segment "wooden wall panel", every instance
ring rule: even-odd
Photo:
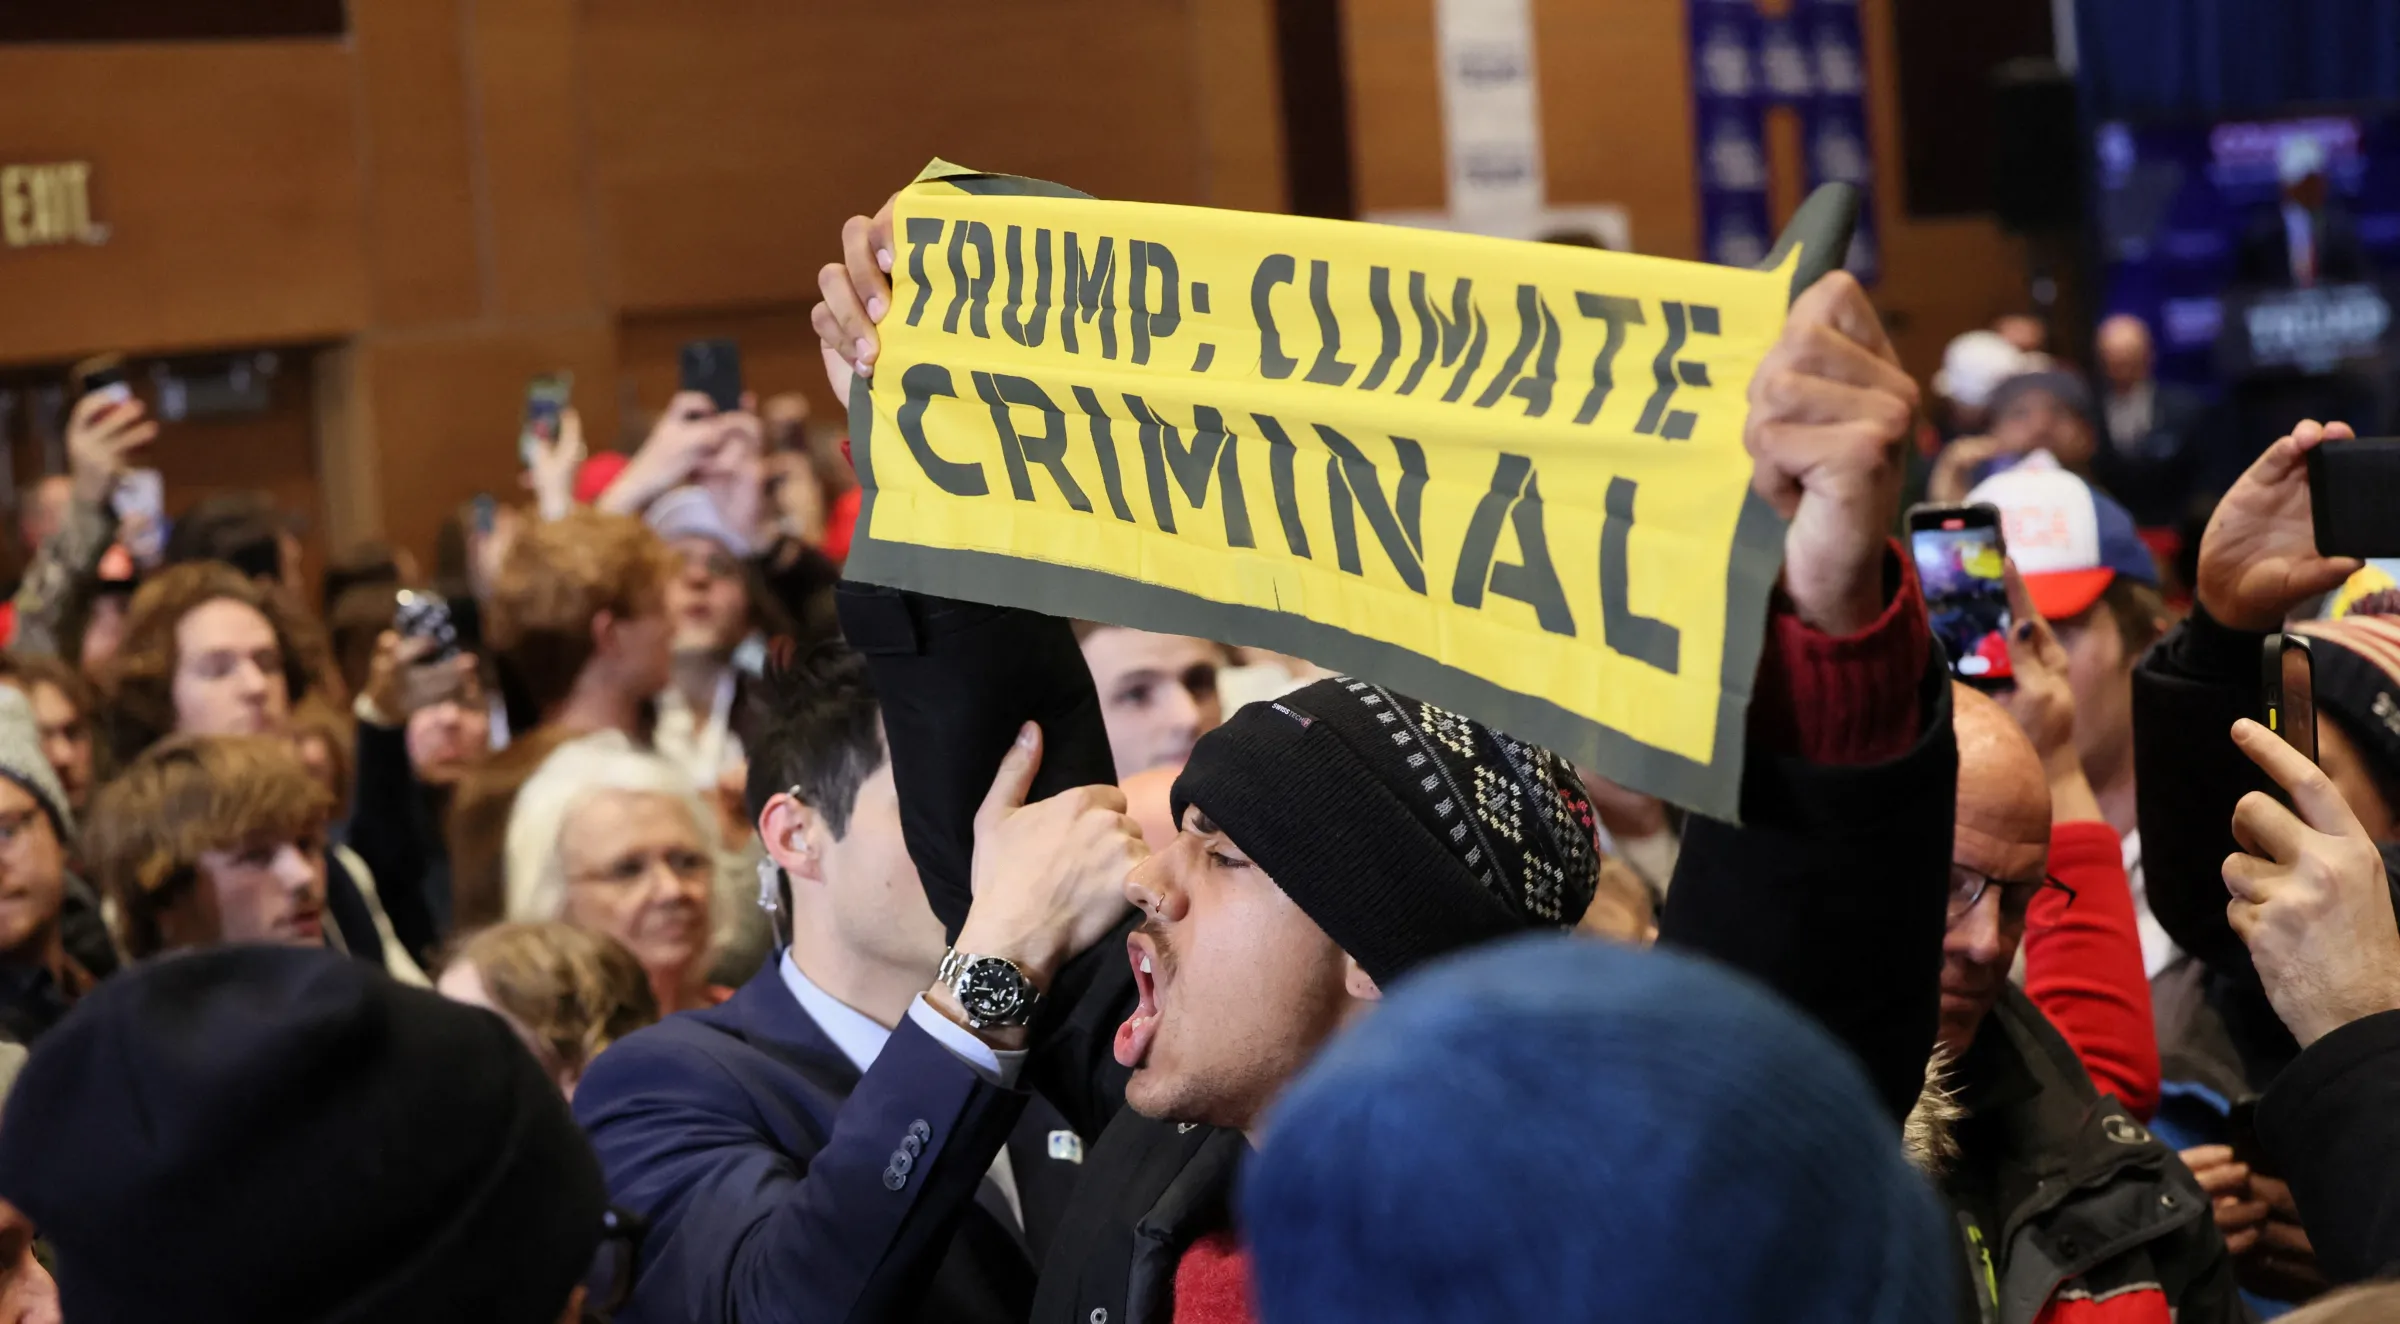
[[[471,78],[479,178],[491,251],[487,313],[502,318],[592,313],[603,304],[582,128],[584,92],[577,35],[578,0],[477,0],[470,6]],[[611,100],[623,93],[602,83],[592,90]],[[691,26],[718,31],[715,21]]]
[[[1554,204],[1618,202],[1630,211],[1635,246],[1643,252],[1690,259],[1698,253],[1698,209],[1684,5],[1656,0],[1533,0],[1547,181]],[[1891,0],[1862,0],[1885,273],[1876,291],[1905,364],[1921,378],[1930,376],[1948,339],[2022,299],[2022,254],[1988,216],[1916,221],[1904,214]],[[1361,209],[1441,209],[1446,205],[1443,146],[1431,0],[1344,0]]]
[[[441,520],[477,491],[490,491],[511,502],[527,499],[518,485],[516,443],[526,383],[535,374],[564,368],[577,374],[577,405],[592,433],[604,441],[618,429],[612,384],[616,365],[613,327],[597,320],[578,326],[562,325],[542,331],[466,331],[449,335],[369,338],[352,345],[348,367],[353,443],[369,447],[376,460],[374,482],[382,517],[380,530],[349,530],[351,538],[375,532],[427,555]]]
[[[1199,124],[1204,140],[1202,201],[1213,206],[1262,211],[1282,211],[1288,206],[1272,0],[1192,0],[1197,90],[1201,111]]]
[[[1446,205],[1446,163],[1437,71],[1433,0],[1344,0],[1344,32],[1350,88],[1354,187],[1360,212],[1445,209]]]
[[[368,201],[365,254],[377,325],[396,326],[464,320],[477,315],[483,300],[485,249],[476,193],[476,155],[463,32],[463,0],[354,0]]]
[[[1635,245],[1643,252],[1687,258],[1699,253],[1697,204],[1684,4],[1649,0],[1536,0],[1534,11],[1546,173],[1551,202],[1563,204],[1616,202],[1628,208]]]
[[[639,312],[813,299],[814,275],[847,215],[873,209],[935,155],[986,169],[1050,178],[1100,195],[1170,202],[1205,201],[1208,178],[1200,135],[1189,0],[924,0],[903,10],[790,4],[783,0],[719,0],[704,24],[673,0],[587,0],[583,41],[591,139],[611,276],[621,308]]]
[[[90,160],[94,219],[111,229],[107,243],[0,251],[0,284],[9,306],[0,316],[0,362],[64,359],[101,348],[155,349],[267,343],[347,334],[366,320],[366,288],[357,248],[362,224],[352,59],[334,42],[0,48],[0,155],[12,162]]]

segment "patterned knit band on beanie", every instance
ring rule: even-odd
[[[2387,780],[2400,780],[2400,616],[2352,614],[2333,621],[2306,621],[2291,628],[2312,640],[2315,703],[2319,712],[2333,714],[2379,773]]]
[[[1260,1324],[1449,1324],[1453,1321],[1704,1321],[1708,1324],[1937,1324],[1957,1318],[1954,1237],[1934,1191],[1905,1161],[1889,1122],[1850,1053],[1812,1020],[1745,978],[1705,961],[1563,935],[1524,936],[1429,966],[1388,992],[1383,1004],[1323,1050],[1266,1115],[1264,1144],[1245,1170],[1239,1199]]]
[[[1199,741],[1172,791],[1177,822],[1195,804],[1379,984],[1431,958],[1524,930],[1574,925],[1591,901],[1599,878],[1594,812],[1568,762],[1443,708],[1350,677],[1331,677],[1274,701],[1249,704]]]
[[[595,1261],[606,1203],[601,1171],[559,1090],[498,1015],[399,984],[367,965],[331,950],[233,945],[148,960],[104,982],[47,1034],[17,1080],[0,1121],[0,1197],[20,1207],[54,1246],[63,1317],[87,1324],[159,1320],[190,1324],[420,1324],[438,1320],[554,1324]]]

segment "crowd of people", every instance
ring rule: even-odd
[[[264,497],[212,498],[151,539],[120,526],[110,494],[148,448],[175,444],[135,399],[98,392],[73,406],[65,474],[31,492],[0,694],[0,1321],[886,1321],[1207,1324],[1550,1318],[2114,1324],[2399,1316],[2400,1108],[2400,597],[2314,545],[2305,455],[2349,430],[2308,421],[2218,475],[2183,444],[2204,408],[2150,382],[2139,323],[2102,326],[2100,397],[2014,323],[1962,338],[1922,396],[1861,287],[1838,272],[1805,290],[1749,389],[1754,488],[1788,523],[1750,710],[1739,824],[1670,807],[1461,714],[1279,653],[845,581],[860,492],[792,398],[728,409],[679,393],[632,455],[587,454],[572,409],[529,456],[523,499],[462,504],[429,574],[387,546],[354,548],[305,594],[291,527]],[[2011,553],[2007,685],[1954,682],[1896,528],[1910,491],[1999,508]],[[888,214],[851,220],[813,316],[837,394],[874,371],[892,253]],[[2262,640],[2289,627],[2315,649],[2319,759],[2259,726]],[[2182,553],[2152,537],[2221,481]]]

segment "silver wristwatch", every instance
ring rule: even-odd
[[[1019,967],[1005,958],[967,954],[952,948],[946,951],[937,970],[936,983],[951,990],[963,1011],[970,1029],[1028,1026],[1041,996]]]

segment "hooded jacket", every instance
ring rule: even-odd
[[[2171,1149],[2149,1133],[2115,1098],[2100,1095],[2066,1041],[2021,990],[2008,985],[1958,1066],[1959,1102],[1967,1113],[1954,1132],[1958,1155],[1940,1181],[1959,1226],[1973,1288],[1959,1318],[1972,1324],[2209,1324],[2252,1318],[2240,1298],[2229,1255],[2197,1180]]]

